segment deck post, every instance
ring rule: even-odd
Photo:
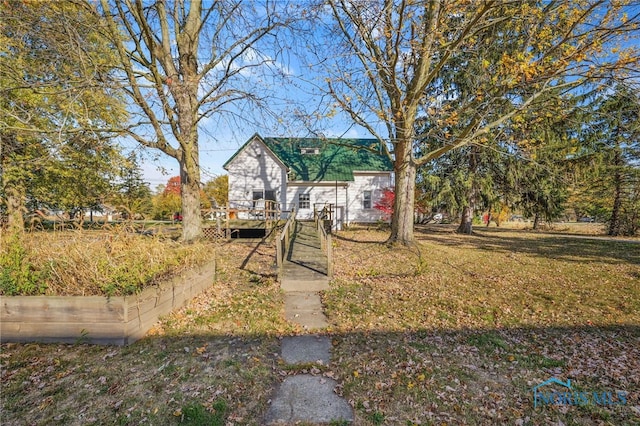
[[[280,276],[283,262],[282,244],[281,241],[279,232],[276,238],[276,252],[277,262],[278,276]]]
[[[227,201],[225,218],[226,216],[225,231],[226,239],[231,241],[230,222],[230,205],[228,201]]]
[[[288,228],[285,232],[284,239],[284,252],[288,251],[290,234]],[[287,227],[290,228],[290,227],[291,226]]]
[[[327,261],[327,275],[329,279],[331,279],[333,275],[333,261],[332,256],[333,258],[332,241],[332,234],[328,233],[325,245],[326,245]]]

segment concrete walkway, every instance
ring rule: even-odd
[[[284,273],[281,286],[285,293],[285,315],[288,320],[299,325],[302,329],[310,331],[323,329],[329,325],[323,311],[319,292],[328,289],[327,266],[326,255],[322,252],[319,240],[313,223],[297,222],[295,235],[291,243],[289,254],[283,265]],[[341,421],[353,422],[354,418],[352,409],[348,403],[334,392],[337,382],[321,375],[297,374],[286,378],[277,389],[265,417],[265,423],[270,425],[285,424],[324,424]],[[281,358],[289,365],[308,365],[312,363],[327,365],[330,361],[331,343],[329,337],[316,334],[284,337],[281,348]]]

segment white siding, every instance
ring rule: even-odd
[[[273,154],[257,139],[253,139],[227,166],[229,181],[229,201],[247,201],[252,199],[253,190],[274,190],[282,209],[289,209],[286,203],[286,191],[284,187],[286,180],[286,170]]]
[[[301,219],[313,219],[313,204],[333,204],[338,206],[338,220],[348,223],[356,222],[369,223],[384,219],[383,213],[373,207],[382,197],[382,189],[392,186],[391,173],[377,173],[373,172],[369,174],[361,173],[354,174],[354,182],[338,182],[337,186],[328,182],[322,184],[306,183],[289,183],[286,197],[288,206],[298,206],[299,193],[310,194],[310,209],[298,209],[297,217]],[[363,209],[363,191],[372,191],[371,209]]]
[[[374,205],[381,199],[384,188],[388,188],[392,185],[390,173],[375,173],[371,174],[357,173],[354,176],[354,181],[349,183],[348,192],[347,215],[347,223],[357,222],[367,223],[385,219],[382,212],[374,208]],[[371,191],[371,208],[367,209],[363,209],[363,197],[364,191]]]
[[[311,183],[305,184],[294,183],[289,185],[287,189],[287,206],[296,206],[297,211],[297,217],[303,220],[308,219],[313,219],[313,213],[314,205],[327,204],[337,204],[339,206],[345,206],[347,193],[344,182],[338,182],[337,187],[335,183],[331,184],[330,183],[316,184]],[[309,194],[310,204],[310,209],[298,209],[299,194]]]

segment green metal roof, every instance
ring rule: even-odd
[[[389,172],[393,169],[391,161],[381,148],[379,140],[373,139],[337,139],[315,138],[280,138],[269,137],[260,139],[288,169],[290,181],[354,181],[353,171],[378,171]],[[311,149],[318,148],[318,154],[312,153],[302,153],[303,148]],[[229,164],[235,157],[237,152],[225,165]]]

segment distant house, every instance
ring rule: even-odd
[[[113,220],[113,217],[117,210],[113,207],[105,204],[101,204],[90,208],[89,208],[83,212],[84,218],[89,220],[93,222],[95,218],[96,219],[101,221],[105,220],[109,221]]]
[[[290,210],[295,205],[299,219],[312,219],[314,210],[320,210],[324,205],[332,207],[337,223],[374,222],[383,219],[383,213],[374,208],[375,203],[381,198],[383,189],[392,186],[392,164],[388,157],[383,153],[379,141],[373,139],[280,138],[264,138],[256,134],[245,143],[224,165],[229,177],[229,206],[244,206],[257,200],[271,200],[277,202],[282,210]]]

